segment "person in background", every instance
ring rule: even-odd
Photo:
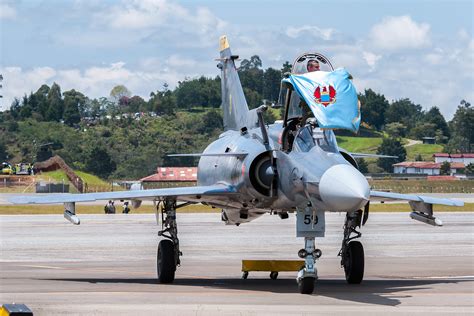
[[[106,214],[115,214],[115,209],[114,202],[111,200],[110,199],[108,203],[104,208],[104,210]]]
[[[125,201],[123,205],[123,209],[122,213],[124,214],[128,214],[130,212],[129,203],[128,201]]]

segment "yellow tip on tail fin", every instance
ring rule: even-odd
[[[220,37],[219,41],[220,51],[222,51],[226,49],[227,48],[229,48],[229,44],[227,38],[227,37],[228,36],[224,35]]]

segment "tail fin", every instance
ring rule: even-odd
[[[235,60],[239,56],[232,55],[230,49],[226,35],[220,37],[220,62],[218,66],[221,70],[222,105],[224,116],[224,130],[239,130],[244,127],[251,128],[256,127],[258,120],[255,111],[249,111],[237,71],[235,64]]]

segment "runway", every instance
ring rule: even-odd
[[[450,314],[474,314],[474,212],[459,213],[437,213],[444,223],[444,227],[433,227],[411,220],[407,213],[373,213],[362,230],[366,259],[365,277],[361,285],[347,285],[337,255],[340,247],[344,214],[327,214],[326,238],[317,238],[317,246],[324,253],[317,263],[319,278],[313,295],[302,295],[298,293],[295,279],[296,273],[280,273],[278,280],[270,280],[267,273],[250,273],[248,280],[241,280],[241,259],[297,259],[297,252],[303,245],[303,239],[295,237],[295,216],[283,221],[277,216],[266,215],[253,222],[239,226],[226,226],[220,221],[220,214],[178,214],[178,228],[183,257],[173,285],[156,284],[156,262],[157,230],[154,215],[81,215],[81,226],[74,226],[58,215],[40,215],[0,216],[1,257],[0,262],[0,303],[24,303],[38,315],[226,315],[312,315],[317,313],[361,315]]]

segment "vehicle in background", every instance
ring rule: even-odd
[[[32,164],[26,163],[18,163],[14,169],[14,174],[19,175],[32,175],[33,173],[33,168]]]
[[[11,164],[10,164],[7,162],[3,162],[1,166],[1,174],[4,175],[10,175],[14,174],[14,169]]]

